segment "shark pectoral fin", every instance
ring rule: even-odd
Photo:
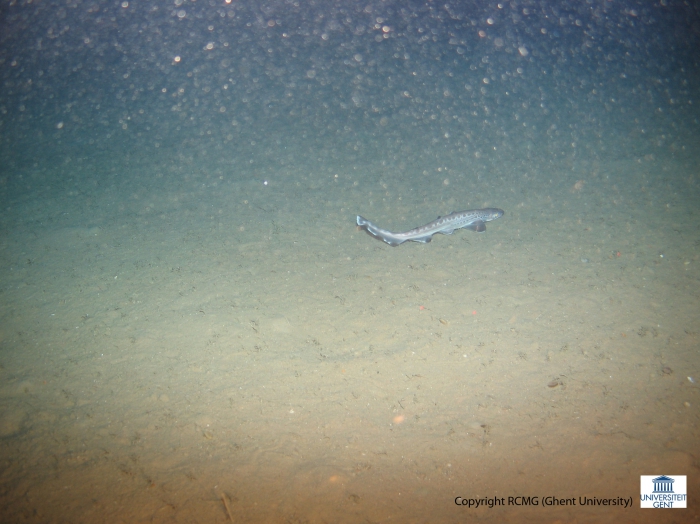
[[[479,220],[474,222],[466,227],[466,228],[476,232],[483,232],[486,230],[486,226],[485,222]]]

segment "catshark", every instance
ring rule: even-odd
[[[453,212],[446,216],[438,218],[430,223],[402,233],[394,233],[379,227],[362,217],[357,215],[357,226],[364,230],[372,236],[394,247],[408,241],[427,243],[431,241],[434,234],[451,234],[457,229],[465,228],[478,232],[486,231],[486,222],[495,220],[503,216],[504,211],[497,208],[486,208],[472,210]]]

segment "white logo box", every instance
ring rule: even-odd
[[[644,475],[640,477],[640,508],[657,508],[674,509],[687,507],[687,477],[684,475]]]

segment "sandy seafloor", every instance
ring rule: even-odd
[[[376,165],[288,168],[262,174],[246,165],[210,168],[189,157],[165,156],[120,172],[87,170],[76,163],[57,166],[67,184],[46,184],[25,174],[28,195],[4,209],[0,257],[2,281],[0,448],[3,462],[1,481],[4,522],[227,522],[226,499],[234,522],[678,522],[698,519],[700,379],[700,287],[698,174],[669,158],[621,154],[617,161],[504,162],[485,177],[460,159],[447,159],[430,170]],[[481,235],[468,231],[392,248],[355,229],[356,213],[392,230],[406,230],[452,211],[488,206],[504,208],[506,214]],[[688,474],[690,509],[664,512],[639,509],[639,475]],[[459,508],[454,497],[634,498],[633,510],[600,506]]]

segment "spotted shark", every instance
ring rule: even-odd
[[[434,234],[451,234],[458,229],[468,229],[478,232],[486,231],[486,222],[496,220],[504,215],[504,211],[497,208],[485,208],[472,210],[453,212],[443,217],[439,217],[435,220],[427,224],[403,233],[394,233],[379,227],[361,216],[357,215],[357,226],[376,238],[383,241],[393,247],[397,246],[407,241],[413,241],[423,243],[427,243],[431,241]]]

